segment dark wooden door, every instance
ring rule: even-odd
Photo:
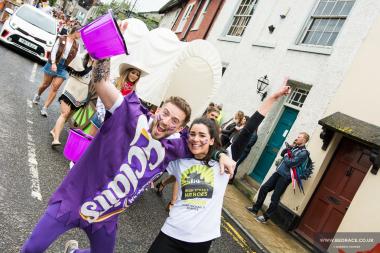
[[[320,244],[318,239],[321,235],[326,233],[331,234],[335,234],[354,196],[371,165],[369,158],[369,151],[368,147],[348,139],[343,138],[339,145],[325,174],[314,194],[304,214],[296,231],[298,233],[317,247],[323,249],[327,249],[330,244]]]

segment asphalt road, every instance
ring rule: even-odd
[[[37,64],[30,58],[0,45],[0,187],[0,252],[5,253],[19,252],[21,246],[27,238],[45,208],[50,196],[65,176],[68,170],[68,162],[62,154],[63,146],[53,150],[50,145],[52,140],[49,133],[58,116],[58,101],[55,101],[49,109],[49,114],[48,118],[41,117],[39,111],[41,106],[32,105],[31,100],[42,78],[42,66]],[[168,188],[162,198],[157,197],[153,191],[148,191],[132,206],[120,216],[116,252],[146,252],[166,219],[167,214],[164,208],[169,199],[170,192]],[[210,252],[228,252],[232,253],[253,252],[249,244],[242,239],[227,218],[222,218],[222,237],[216,240],[213,244]],[[85,247],[89,245],[85,233],[78,229],[73,229],[62,236],[52,245],[47,252],[62,252],[64,244],[67,240],[74,239],[80,241],[80,246]],[[62,134],[61,142],[65,143],[67,131]],[[46,100],[47,92],[42,97],[42,101]]]

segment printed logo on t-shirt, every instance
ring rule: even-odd
[[[211,199],[213,195],[214,183],[214,170],[206,165],[195,165],[181,173],[181,187],[182,193],[181,200],[183,200],[186,206],[191,209],[197,209],[206,205],[207,199]]]

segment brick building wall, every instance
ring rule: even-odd
[[[195,0],[193,1],[189,1],[183,8],[172,30],[174,31],[180,40],[187,41],[191,41],[197,39],[205,39],[211,26],[223,4],[225,0]],[[187,13],[187,19],[184,18]],[[207,10],[205,10],[206,6],[207,4]],[[191,10],[188,9],[191,8]]]

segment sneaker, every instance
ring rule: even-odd
[[[258,223],[259,222],[263,224],[266,224],[268,220],[268,219],[261,215],[261,216],[256,217],[255,219]]]
[[[73,161],[70,161],[69,166],[70,169],[72,169],[75,164]]]
[[[34,99],[33,97],[32,103],[37,104],[39,104],[40,98],[41,97],[37,94],[35,94]]]
[[[79,248],[79,246],[78,241],[74,240],[70,240],[66,242],[65,247],[64,253],[71,253],[77,249]]]
[[[47,108],[46,107],[42,107],[41,111],[40,112],[42,116],[47,117],[48,116],[47,112]]]
[[[258,212],[259,211],[254,210],[253,207],[246,207],[247,210],[256,216],[257,216]]]

